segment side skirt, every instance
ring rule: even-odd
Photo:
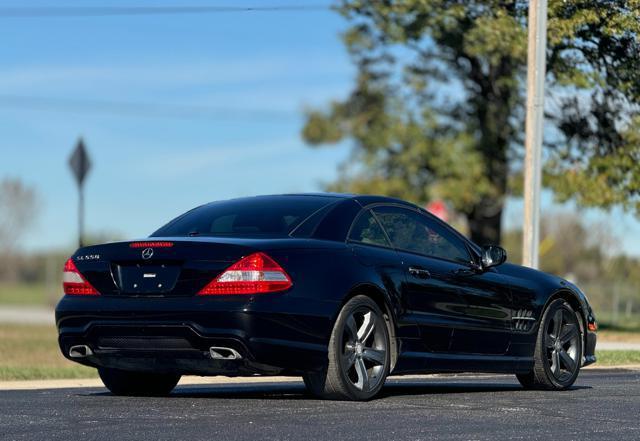
[[[468,372],[491,373],[528,373],[533,367],[533,357],[502,356],[490,355],[459,354],[414,352],[402,352],[399,357],[397,365],[391,375],[445,372]]]

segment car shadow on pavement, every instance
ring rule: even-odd
[[[316,399],[305,388],[302,383],[261,383],[263,384],[225,385],[193,385],[179,386],[170,394],[169,399],[186,398],[234,399],[285,400],[303,400]],[[386,384],[374,400],[404,396],[445,395],[450,394],[516,392],[527,392],[520,385],[512,383],[497,383],[493,382],[485,384],[481,382],[453,382],[449,383],[441,382],[409,382],[401,381]],[[113,396],[107,392],[85,394],[89,396]],[[583,389],[592,389],[587,386],[573,386],[568,392]]]
[[[168,397],[161,397],[161,399],[188,398],[236,399],[283,399],[287,400],[304,399],[309,399],[313,397],[307,393],[305,386],[301,383],[262,383],[260,384],[250,383],[246,384],[223,385],[217,384],[208,385],[204,384],[194,385],[183,385],[176,387]],[[109,392],[96,392],[84,394],[86,396],[115,396]],[[150,397],[150,399],[159,399],[156,397]]]
[[[443,382],[434,383],[420,382],[401,382],[384,385],[385,386],[377,397],[382,398],[396,396],[423,395],[438,395],[457,394],[480,393],[519,392],[537,392],[535,391],[528,391],[518,384],[510,383],[488,383],[484,384],[480,381],[478,382],[453,382],[449,383]],[[591,389],[591,387],[585,386],[573,386],[568,391],[584,389]]]

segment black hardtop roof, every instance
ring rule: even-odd
[[[280,194],[260,195],[236,198],[233,199],[237,200],[254,198],[287,197],[324,197],[340,199],[349,199],[354,200],[364,206],[376,203],[395,203],[415,207],[416,205],[406,201],[396,198],[387,196],[354,194],[344,193],[322,192],[311,192],[307,193],[290,193]]]

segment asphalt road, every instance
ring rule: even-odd
[[[112,396],[102,388],[23,391],[0,391],[0,440],[178,440],[182,441],[211,440],[416,440],[436,439],[493,440],[499,439],[640,440],[640,371],[600,371],[583,372],[572,390],[564,392],[523,391],[512,376],[471,377],[467,376],[430,378],[426,380],[390,379],[381,397],[368,403],[316,401],[306,394],[302,382],[241,385],[181,386],[169,398],[124,398]]]

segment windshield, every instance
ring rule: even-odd
[[[151,237],[191,236],[286,236],[312,214],[337,199],[327,196],[267,196],[261,197],[244,198],[211,203],[192,210],[177,218],[153,233]]]

